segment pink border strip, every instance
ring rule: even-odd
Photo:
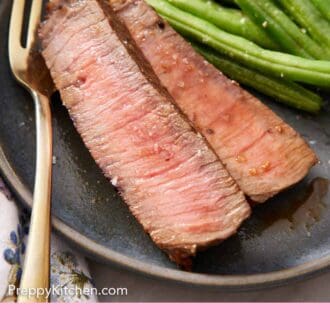
[[[163,330],[190,329],[188,330],[221,329],[230,330],[234,329],[245,330],[284,330],[288,329],[293,330],[297,329],[302,330],[316,330],[330,329],[328,314],[330,310],[330,304],[217,304],[201,303],[179,304],[165,304],[161,303],[155,304],[126,304],[72,304],[32,305],[0,304],[1,329],[55,329],[59,330],[66,329],[112,329],[119,330],[124,329]]]

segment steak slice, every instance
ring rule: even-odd
[[[222,73],[204,60],[188,43],[157,15],[155,11],[142,0],[109,0],[113,9],[124,24],[163,84],[182,110],[189,118],[197,130],[204,135],[224,165],[243,191],[247,195],[254,201],[263,202],[280,191],[300,181],[317,161],[314,153],[294,130],[257,99],[242,89],[234,82],[225,77]]]
[[[170,101],[166,91],[159,86],[155,75],[141,59],[139,54],[133,52],[123,30],[118,25],[106,1],[86,0],[54,0],[49,3],[49,11],[47,19],[43,22],[39,33],[43,49],[42,53],[56,85],[75,125],[89,151],[105,174],[118,189],[132,212],[157,245],[166,251],[174,261],[185,266],[198,249],[223,240],[234,233],[242,222],[250,213],[250,208],[243,194],[201,135],[195,132],[174,104]]]

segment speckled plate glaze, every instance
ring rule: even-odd
[[[329,105],[318,118],[302,114],[262,97],[271,108],[302,134],[318,154],[320,162],[301,183],[264,204],[256,207],[251,218],[247,220],[237,234],[220,245],[201,253],[196,257],[193,272],[189,273],[179,270],[151,241],[128,211],[127,207],[101,173],[81,141],[57,95],[52,98],[54,138],[54,154],[57,161],[54,165],[52,210],[53,214],[53,226],[69,240],[96,258],[160,278],[198,285],[208,285],[226,289],[245,290],[249,288],[272,286],[282,284],[294,279],[305,277],[330,267],[330,196],[328,186],[330,175],[330,114]],[[7,44],[8,25],[11,6],[11,0],[0,0],[0,166],[2,174],[20,198],[27,206],[31,205],[31,194],[34,174],[35,142],[34,113],[32,99],[16,82],[12,77],[8,63]]]

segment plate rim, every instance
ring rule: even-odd
[[[52,227],[69,241],[84,251],[100,260],[104,261],[108,264],[114,264],[125,269],[156,278],[164,280],[168,280],[183,284],[187,284],[197,286],[214,287],[231,291],[242,291],[267,288],[279,286],[287,284],[291,282],[305,279],[327,270],[330,266],[330,255],[303,263],[300,265],[277,271],[269,272],[261,274],[237,275],[222,275],[195,273],[190,273],[185,271],[167,268],[134,259],[123,254],[110,249],[85,236],[65,223],[56,216],[52,216]],[[31,210],[32,200],[32,193],[21,180],[14,170],[6,156],[0,140],[0,171],[3,178],[24,206]]]

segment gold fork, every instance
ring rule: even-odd
[[[32,209],[30,230],[28,243],[18,299],[18,302],[47,302],[46,291],[49,287],[49,276],[50,232],[50,207],[51,185],[52,159],[52,138],[51,115],[49,100],[51,90],[33,78],[39,74],[33,75],[33,72],[42,72],[39,67],[44,64],[36,57],[31,57],[35,45],[37,29],[40,21],[42,9],[42,0],[33,0],[32,2],[27,32],[26,47],[22,46],[21,42],[24,14],[25,0],[14,0],[12,10],[9,32],[9,55],[10,65],[13,73],[18,82],[28,90],[33,98],[35,104],[36,126],[36,137],[37,143],[34,194]]]

